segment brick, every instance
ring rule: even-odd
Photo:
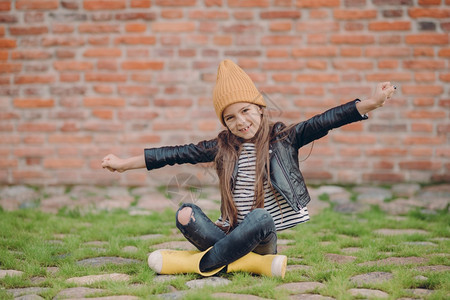
[[[59,5],[58,0],[16,0],[15,5],[16,9],[21,10],[50,10],[57,9]]]
[[[80,6],[77,0],[65,0],[61,1],[61,7],[66,8],[64,9],[78,10]]]
[[[113,73],[86,73],[85,76],[85,80],[89,82],[90,81],[109,82],[125,82],[127,79],[127,75],[120,73],[115,74]]]
[[[85,44],[84,38],[75,37],[71,36],[58,37],[54,36],[56,37],[44,37],[42,40],[42,46],[46,47],[61,46],[69,46],[73,47],[77,46],[81,46]]]
[[[301,12],[299,11],[294,10],[292,11],[275,11],[261,12],[260,14],[260,18],[263,19],[299,19],[301,16]]]
[[[450,57],[450,48],[443,48],[438,51],[438,56],[443,57]]]
[[[271,22],[269,26],[269,30],[272,31],[276,32],[289,31],[292,29],[292,24],[289,22]]]
[[[277,73],[272,75],[272,79],[276,82],[291,82],[293,78],[293,75],[290,73]]]
[[[156,13],[152,12],[126,12],[124,13],[116,13],[115,15],[115,19],[121,21],[144,20],[142,21],[152,21],[156,19],[157,17]]]
[[[437,19],[444,18],[449,18],[450,16],[450,9],[436,8],[412,8],[408,10],[408,15],[412,18],[439,18]]]
[[[112,119],[114,114],[112,110],[103,110],[95,109],[97,110],[93,110],[92,113],[93,116],[102,119]]]
[[[366,78],[367,81],[377,82],[381,82],[388,81],[395,82],[410,81],[412,78],[412,74],[408,72],[391,72],[387,73],[374,73],[366,74],[365,78]]]
[[[375,19],[377,16],[377,10],[363,10],[357,9],[345,10],[337,9],[333,11],[333,15],[335,19],[340,20],[358,20]]]
[[[233,13],[233,17],[237,20],[252,20],[254,17],[254,13],[250,11],[238,11]]]
[[[24,122],[26,123],[21,123],[17,125],[17,131],[20,132],[52,132],[56,131],[56,126],[55,124],[40,122],[30,122],[32,123]]]
[[[412,122],[411,127],[412,132],[429,132],[429,133],[433,132],[433,124],[427,123],[413,123]]]
[[[419,0],[418,4],[421,5],[439,5],[441,4],[441,0]]]
[[[370,35],[332,35],[331,38],[331,42],[335,44],[362,44],[360,45],[372,44],[376,41],[375,40],[374,36]]]
[[[0,158],[0,168],[5,168],[3,169],[10,168],[16,168],[18,164],[18,160],[16,159],[10,159]]]
[[[362,61],[342,60],[334,60],[332,64],[335,69],[338,70],[369,70],[373,69],[374,65],[374,63],[370,61]]]
[[[297,75],[295,79],[298,82],[320,82],[324,83],[335,82],[340,82],[339,75],[335,74],[306,74],[304,75],[300,74],[302,75]]]
[[[441,136],[412,136],[410,137],[406,137],[402,142],[406,145],[443,145],[447,142],[446,141],[445,137]]]
[[[154,45],[156,42],[156,37],[152,36],[123,36],[115,38],[114,42],[117,46],[117,44],[136,45]]]
[[[368,57],[409,57],[411,54],[411,49],[408,47],[378,47],[372,46],[374,47],[366,47],[364,54]]]
[[[191,22],[155,22],[151,24],[151,30],[154,32],[193,32],[195,28],[195,23]]]
[[[157,87],[149,86],[138,86],[128,85],[126,86],[119,86],[118,89],[118,93],[119,95],[130,96],[150,96],[154,95],[158,93],[158,89]]]
[[[328,46],[330,47],[315,47],[311,46],[313,47],[301,48],[296,48],[292,49],[292,53],[293,57],[333,57],[337,56],[338,51],[337,47]]]
[[[365,152],[366,155],[370,157],[374,156],[381,157],[403,157],[408,154],[408,150],[402,147],[403,148],[397,147],[378,147],[374,149],[367,149]]]
[[[70,169],[79,168],[83,166],[84,164],[84,160],[82,159],[68,158],[46,158],[43,163],[45,168],[52,169]]]
[[[275,49],[268,49],[266,52],[267,57],[272,58],[285,58],[290,56],[288,50]]]
[[[433,96],[441,95],[443,92],[443,87],[439,85],[418,85],[414,86],[408,85],[403,85],[402,88],[402,93],[406,95],[435,95]]]
[[[22,69],[22,64],[18,63],[0,63],[0,72],[3,73],[13,73],[20,72]]]
[[[231,45],[233,40],[232,35],[221,35],[219,36],[214,36],[213,41],[214,45],[223,46],[229,46]]]
[[[223,5],[223,0],[204,0],[204,3],[206,7],[212,7],[216,6],[219,7]]]
[[[119,57],[122,55],[122,51],[120,49],[116,48],[91,48],[84,51],[83,56],[88,57]]]
[[[399,18],[403,16],[404,11],[400,9],[387,9],[382,11],[383,17],[388,18]]]
[[[150,8],[151,6],[151,0],[131,0],[130,5],[131,8]]]
[[[369,30],[376,31],[407,31],[411,29],[411,22],[407,21],[402,21],[388,22],[382,21],[384,22],[373,22],[369,23],[369,27],[368,25]]]
[[[85,24],[80,24],[78,27],[79,32],[82,33],[91,33],[95,34],[108,33],[120,33],[120,25],[110,24],[103,23],[105,24],[93,23],[83,23]]]
[[[448,45],[449,41],[449,36],[446,34],[438,34],[426,33],[428,34],[423,34],[409,35],[405,36],[405,41],[407,44],[411,44],[413,45],[417,44],[434,45]]]
[[[175,6],[179,7],[186,6],[192,6],[196,5],[196,1],[198,0],[156,0],[155,3],[155,5],[160,6]]]
[[[376,143],[376,139],[374,136],[370,135],[367,134],[362,136],[360,135],[347,135],[335,134],[332,136],[332,140],[337,143],[357,145],[365,144],[367,145],[374,144]]]
[[[398,6],[402,5],[407,6],[412,6],[413,4],[413,0],[373,0],[373,4],[376,5],[391,5]]]
[[[48,33],[48,28],[45,26],[28,26],[24,27],[20,26],[14,26],[9,28],[11,35],[38,35]]]
[[[225,20],[229,19],[229,12],[225,11],[218,10],[214,11],[210,10],[206,11],[202,10],[195,10],[190,12],[189,13],[189,18],[191,19],[195,19],[199,20],[203,19],[210,20]]]
[[[235,7],[243,7],[247,8],[256,7],[269,7],[270,3],[270,1],[268,0],[228,0],[228,6],[232,8]]]
[[[271,36],[266,36],[262,37],[261,42],[262,45],[297,45],[301,43],[302,38],[299,36],[278,35],[277,35],[269,35]]]
[[[416,56],[434,57],[435,56],[434,51],[435,50],[431,47],[415,47],[413,50],[413,55]]]
[[[59,79],[62,82],[76,82],[80,80],[80,74],[73,74],[65,73],[61,73]]]
[[[83,8],[87,10],[114,10],[125,9],[126,7],[126,0],[84,0],[83,3]]]
[[[445,118],[446,116],[446,112],[444,111],[437,111],[421,110],[418,110],[414,111],[409,111],[405,113],[406,117],[412,119],[438,119]]]
[[[339,31],[339,24],[338,22],[330,21],[310,21],[308,22],[296,22],[296,31],[301,33],[310,32],[326,32],[326,33]]]
[[[323,60],[317,60],[309,59],[307,62],[307,68],[311,69],[320,70],[326,70],[328,66],[328,65],[327,61]]]
[[[360,31],[364,30],[365,26],[362,22],[346,22],[344,26],[345,31]]]
[[[450,73],[447,73],[443,74],[439,74],[439,79],[444,82],[450,82]]]
[[[421,69],[430,70],[436,70],[445,69],[446,65],[445,66],[445,61],[441,60],[421,60],[418,59],[414,60],[409,60],[403,61],[403,68],[407,69],[418,70],[423,70]]]
[[[312,19],[324,19],[329,18],[330,15],[328,10],[322,9],[311,9],[309,12],[309,18]]]
[[[53,24],[52,28],[51,26],[51,31],[56,34],[64,34],[73,33],[75,29],[76,28],[72,25],[62,24]]]
[[[83,101],[83,105],[87,107],[121,107],[125,106],[125,100],[121,98],[84,98]]]
[[[362,177],[363,177],[363,180],[370,182],[379,182],[384,183],[382,182],[391,183],[400,182],[404,182],[405,180],[404,174],[400,173],[391,173],[385,172],[387,173],[382,172],[384,173],[364,173]]]
[[[7,11],[11,10],[11,1],[9,0],[7,1],[0,1],[0,11]]]
[[[121,64],[121,68],[124,70],[159,70],[163,69],[164,65],[164,62],[154,61],[126,61],[122,63]]]
[[[14,99],[13,104],[15,107],[22,108],[44,108],[53,107],[54,105],[54,100],[52,99]]]
[[[138,23],[134,23],[130,24],[126,24],[125,29],[128,32],[145,32],[147,28],[146,24]]]
[[[304,62],[292,60],[285,60],[283,61],[276,61],[266,62],[262,64],[262,70],[298,70],[304,68]]]
[[[90,62],[67,61],[66,61],[57,61],[53,63],[55,70],[62,71],[82,71],[91,70],[94,68],[92,63]]]
[[[14,83],[17,84],[42,84],[51,83],[55,82],[55,77],[52,75],[40,75],[42,76],[36,75],[37,76],[29,75],[21,75],[14,78]]]
[[[420,83],[421,82],[434,82],[436,79],[435,73],[431,72],[420,72],[414,74],[414,79],[415,77],[416,82]]]
[[[306,8],[312,8],[331,7],[338,7],[340,4],[340,0],[298,0],[296,1],[296,5],[297,7]]]
[[[86,135],[72,134],[64,133],[66,134],[53,134],[49,135],[48,139],[49,143],[54,144],[88,144],[92,143],[93,139],[94,138],[90,135]]]
[[[340,47],[340,55],[344,57],[358,57],[362,56],[362,49],[359,47]]]
[[[183,11],[179,9],[171,9],[169,10],[163,10],[161,13],[161,17],[168,19],[179,19],[183,17]]]
[[[407,161],[403,162],[400,162],[399,165],[400,169],[417,170],[437,170],[441,168],[441,163],[437,162],[427,161]]]

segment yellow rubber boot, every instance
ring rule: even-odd
[[[284,278],[286,270],[287,262],[287,257],[284,255],[261,255],[251,252],[250,253],[228,265],[227,273],[239,271],[250,272],[255,274],[264,275],[271,277],[279,277]]]
[[[202,252],[198,251],[184,251],[161,249],[163,250],[158,250],[151,253],[148,258],[148,264],[150,268],[154,271],[159,274],[172,274],[193,273],[197,273],[203,276],[211,276],[217,273],[225,267],[225,266],[219,268],[208,272],[201,272],[199,267],[201,258],[205,255],[208,250]]]

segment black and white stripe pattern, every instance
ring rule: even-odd
[[[242,221],[246,215],[250,212],[253,202],[255,190],[255,180],[256,176],[255,172],[256,156],[256,150],[254,144],[250,143],[244,143],[242,151],[239,157],[238,166],[238,172],[233,195],[236,207],[238,211],[238,224]],[[277,231],[286,229],[309,220],[308,211],[306,207],[297,212],[293,210],[282,196],[275,190],[270,189],[267,180],[264,183],[264,190],[265,196],[264,207],[271,215],[275,223],[276,229]],[[276,196],[279,200],[277,205]]]

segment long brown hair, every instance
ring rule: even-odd
[[[231,180],[235,166],[240,154],[244,140],[234,135],[231,131],[227,129],[218,134],[218,152],[215,158],[215,165],[218,175],[221,194],[221,213],[223,221],[229,221],[231,229],[237,224],[237,210],[233,198]],[[270,179],[269,146],[273,124],[269,121],[269,117],[264,108],[260,108],[262,112],[260,126],[256,134],[250,141],[254,142],[256,151],[255,182],[255,195],[252,208],[264,208],[264,176],[267,180],[269,185],[273,190]]]

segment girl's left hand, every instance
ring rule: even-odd
[[[371,98],[362,101],[357,103],[357,108],[360,114],[364,115],[369,112],[384,105],[386,100],[389,100],[393,95],[397,87],[393,85],[389,82],[383,82],[378,84],[374,93]]]

